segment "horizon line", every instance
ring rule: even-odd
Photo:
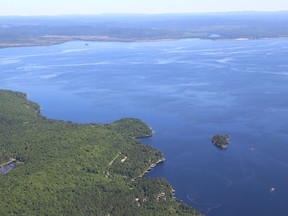
[[[39,14],[21,15],[17,14],[3,15],[0,14],[0,17],[36,17],[43,16],[41,17],[47,16],[45,17],[64,16],[95,16],[114,15],[148,15],[146,16],[153,15],[188,15],[215,14],[227,14],[232,13],[236,14],[243,13],[288,13],[288,10],[279,10],[275,11],[228,11],[208,12],[182,12],[184,13],[177,12],[157,13],[140,13],[134,12],[136,13],[127,12],[129,13],[119,12],[104,13],[86,14]]]

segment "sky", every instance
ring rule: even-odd
[[[248,11],[288,11],[288,0],[0,0],[0,15],[55,15],[76,14],[87,15],[111,13],[142,13],[146,14],[169,13],[188,13],[215,12]]]

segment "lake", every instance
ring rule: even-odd
[[[150,177],[165,177],[176,190],[176,197],[209,216],[255,216],[288,215],[288,131],[288,40],[282,39],[237,41],[229,40],[219,40],[215,41],[194,39],[174,41],[121,43],[113,42],[86,42],[76,41],[53,46],[8,48],[0,50],[0,88],[22,91],[28,93],[30,99],[41,104],[43,115],[50,118],[87,123],[93,122],[106,123],[125,117],[137,117],[148,123],[155,132],[153,137],[142,141],[164,152],[166,162],[158,166],[149,173]],[[230,143],[226,151],[221,151],[211,144],[211,137],[218,133],[230,134]]]

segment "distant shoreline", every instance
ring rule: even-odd
[[[95,36],[50,36],[52,37],[44,36],[50,39],[53,38],[58,40],[51,40],[36,42],[31,42],[27,41],[27,43],[1,43],[0,41],[0,49],[10,48],[23,47],[45,46],[50,46],[57,45],[69,42],[77,41],[81,41],[86,42],[88,46],[90,41],[91,42],[117,42],[130,43],[161,42],[168,41],[187,40],[192,39],[216,41],[226,40],[235,41],[261,40],[285,39],[288,39],[288,37],[282,37],[260,38],[250,38],[246,37],[238,38],[165,38],[153,39],[145,38],[147,39],[125,38],[122,39],[120,38],[103,37]]]

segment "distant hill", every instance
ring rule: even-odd
[[[44,45],[59,43],[72,40],[111,41],[143,41],[173,39],[197,38],[208,39],[234,39],[241,38],[254,39],[269,38],[288,37],[288,12],[237,12],[233,13],[215,13],[193,14],[164,14],[158,15],[116,14],[112,14],[89,16],[44,16],[24,17],[4,16],[0,17],[0,47],[19,46]]]

